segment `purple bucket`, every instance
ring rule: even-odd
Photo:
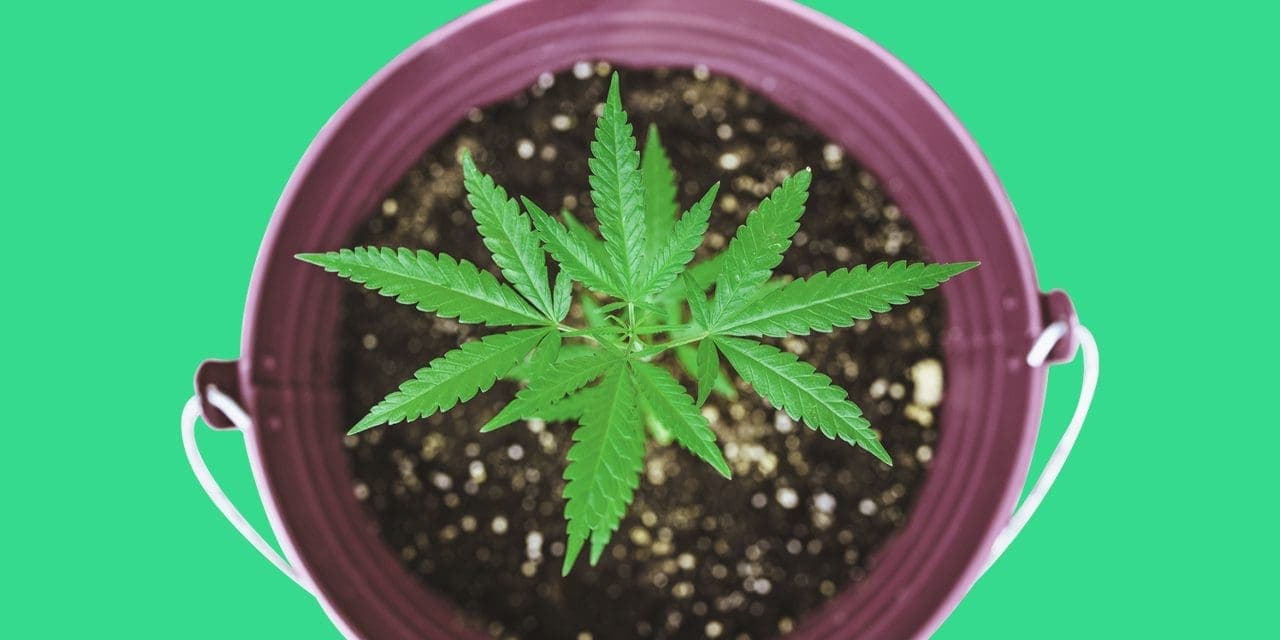
[[[868,576],[808,618],[791,638],[903,638],[927,636],[942,622],[983,569],[998,530],[1008,521],[1026,477],[1044,396],[1046,370],[1029,366],[1024,355],[1049,322],[1075,319],[1065,294],[1041,294],[1023,233],[1003,189],[981,152],[939,98],[908,68],[863,36],[817,13],[782,0],[630,0],[507,0],[490,4],[436,31],[388,64],[339,110],[313,142],[283,193],[259,253],[244,319],[242,357],[234,362],[206,361],[195,377],[204,415],[211,426],[230,427],[228,418],[208,403],[206,388],[215,385],[239,402],[255,422],[248,447],[263,499],[285,554],[336,624],[350,637],[390,639],[471,637],[447,602],[421,585],[378,538],[372,521],[350,492],[353,481],[340,440],[343,392],[337,387],[340,282],[291,258],[297,253],[345,245],[368,211],[426,149],[475,106],[502,100],[531,84],[541,71],[565,69],[580,60],[604,59],[628,67],[703,65],[734,77],[820,130],[879,176],[937,261],[981,260],[984,267],[942,287],[951,313],[944,348],[949,373],[941,442],[908,524],[874,558]],[[1055,346],[1051,361],[1075,352],[1073,336]]]

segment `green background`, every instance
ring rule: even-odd
[[[6,637],[337,638],[317,604],[255,554],[219,516],[197,486],[181,453],[177,418],[201,359],[237,355],[243,304],[255,254],[275,202],[306,145],[343,100],[397,52],[478,2],[415,2],[274,6],[261,2],[48,5],[6,3],[0,10],[0,151],[5,273],[2,473],[3,623]],[[1274,631],[1277,526],[1276,313],[1277,124],[1275,16],[1253,4],[1076,2],[1054,8],[1025,2],[972,5],[833,1],[812,3],[883,44],[933,84],[991,158],[1021,214],[1045,288],[1067,288],[1102,345],[1103,377],[1092,417],[1055,490],[1026,532],[941,628],[939,638],[1252,636]],[[254,521],[263,522],[238,436],[200,432],[212,466]],[[1038,464],[1065,423],[1080,379],[1078,363],[1054,370]]]

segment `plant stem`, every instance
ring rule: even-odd
[[[637,327],[634,331],[637,334],[648,334],[668,332],[688,327],[687,325],[679,324],[668,324],[666,325],[657,325]]]
[[[643,358],[655,356],[675,347],[699,341],[708,338],[710,334],[705,332],[699,334],[695,334],[681,338],[675,339],[665,343],[654,345],[636,354]]]
[[[567,337],[593,337],[599,335],[604,335],[624,333],[625,329],[610,327],[599,327],[577,328],[562,324],[557,327]]]

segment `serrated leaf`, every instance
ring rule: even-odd
[[[871,318],[873,312],[886,312],[895,304],[902,304],[956,275],[974,267],[977,263],[928,264],[900,262],[880,263],[868,269],[864,264],[849,270],[842,268],[830,273],[820,272],[809,277],[794,280],[721,320],[712,332],[721,334],[783,337],[789,334],[807,335],[812,331],[829,332],[835,327],[850,327],[854,320]]]
[[[700,290],[704,292],[718,279],[724,264],[723,253],[722,253],[690,266],[686,273],[697,285]]]
[[[698,350],[688,345],[675,346],[676,360],[688,376],[696,380],[699,374],[698,367]],[[721,367],[717,367],[716,377],[712,389],[716,393],[730,400],[736,400],[738,396],[737,389]]]
[[[547,422],[579,421],[587,407],[598,403],[596,396],[598,387],[589,386],[569,395],[537,412],[536,417]]]
[[[740,338],[726,337],[715,337],[716,346],[742,378],[773,405],[829,438],[837,438],[862,447],[890,466],[891,460],[859,408],[848,399],[846,391],[830,383],[831,379],[794,355],[771,346]]]
[[[638,295],[642,297],[665,290],[679,276],[685,266],[693,257],[695,252],[702,242],[708,226],[710,213],[720,185],[716,182],[694,206],[684,213],[678,221],[664,234],[662,243],[651,256],[648,271]]]
[[[736,311],[738,307],[749,301],[751,290],[768,280],[773,269],[780,264],[783,254],[790,245],[792,237],[799,227],[798,221],[804,211],[811,179],[811,171],[806,169],[787,178],[747,218],[746,222],[737,229],[735,236],[722,256],[711,313],[714,322]]]
[[[445,254],[434,255],[429,252],[386,248],[358,247],[324,254],[299,254],[296,258],[319,266],[405,304],[415,305],[418,309],[466,323],[482,323],[492,326],[547,324],[546,320],[513,289],[501,283],[491,274],[464,260],[459,261]]]
[[[538,358],[527,358],[508,371],[503,377],[503,379],[515,381],[526,382],[532,377],[545,369],[545,366],[534,361]],[[562,343],[557,358],[556,362],[568,360],[588,355],[598,350],[594,347],[586,344],[576,343]]]
[[[538,235],[532,227],[528,216],[521,212],[519,206],[494,179],[477,168],[468,150],[464,148],[461,159],[464,176],[464,184],[479,232],[506,280],[548,318],[555,317],[544,254]]]
[[[569,232],[563,225],[553,219],[528,198],[521,199],[547,249],[562,269],[571,278],[598,292],[615,297],[621,297],[620,285],[616,283],[610,270],[605,262],[599,261],[591,248],[578,236]]]
[[[562,345],[562,336],[558,330],[548,331],[547,334],[538,345],[530,362],[534,370],[538,370],[553,364],[558,361]]]
[[[641,158],[641,173],[645,197],[645,217],[647,229],[647,256],[655,257],[665,244],[675,223],[678,210],[676,180],[669,158],[664,148],[656,125],[650,124]]]
[[[698,395],[696,402],[699,406],[704,404],[720,373],[719,357],[713,340],[702,340],[699,344],[697,355],[697,369],[696,376]]]
[[[706,419],[679,383],[667,370],[645,362],[631,361],[637,387],[646,404],[664,427],[680,445],[709,464],[728,479],[732,474],[716,442],[716,438]]]
[[[595,233],[579,220],[568,210],[562,210],[560,214],[566,228],[592,255],[600,265],[607,265],[610,259],[602,239],[598,237]]]
[[[481,428],[481,432],[493,431],[519,419],[535,415],[546,407],[593,381],[611,367],[617,366],[622,360],[622,354],[601,349],[582,357],[561,361],[533,374],[527,387],[518,392],[514,400],[509,403],[495,416]]]
[[[348,432],[354,434],[382,424],[392,424],[427,417],[437,412],[447,411],[460,402],[466,402],[478,393],[489,390],[495,381],[523,359],[543,339],[557,332],[549,328],[536,328],[486,336],[478,340],[468,342],[432,361],[374,407]]]
[[[683,276],[685,297],[689,307],[691,320],[698,326],[706,328],[710,323],[709,311],[706,296],[703,290],[698,287],[692,276],[687,271]]]
[[[591,565],[596,563],[612,534],[617,528],[638,486],[644,455],[644,431],[629,370],[623,365],[611,370],[596,388],[594,402],[586,407],[579,426],[573,434],[574,444],[568,452],[569,463],[564,474],[566,482],[564,493],[568,540],[561,574],[567,575],[586,541],[591,540]]]
[[[679,304],[687,301],[687,291],[696,290],[705,293],[715,281],[719,273],[723,253],[709,259],[695,263],[690,266],[664,291],[656,298],[663,304]],[[690,282],[694,283],[692,287],[688,286]]]
[[[660,446],[669,446],[673,441],[673,437],[669,430],[659,421],[652,411],[646,408],[643,396],[640,396],[639,399],[645,424],[650,438]]]
[[[570,310],[572,302],[572,280],[563,269],[558,272],[556,277],[552,295],[553,317],[557,322],[562,322],[567,316]]]
[[[589,160],[591,196],[599,226],[610,260],[609,266],[622,290],[622,298],[633,302],[642,284],[645,249],[644,189],[639,167],[639,154],[636,141],[621,102],[618,75],[614,72],[606,100],[596,127]]]
[[[584,318],[588,327],[598,328],[606,326],[610,324],[610,318],[595,299],[588,295],[580,296],[580,302]]]

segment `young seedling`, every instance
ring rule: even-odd
[[[800,223],[812,175],[808,168],[787,178],[751,213],[722,254],[690,265],[707,229],[719,185],[712,185],[697,203],[678,216],[674,175],[656,129],[650,128],[642,157],[620,98],[618,76],[614,74],[591,147],[590,183],[599,236],[565,211],[557,219],[526,198],[518,202],[477,167],[466,149],[460,153],[465,187],[479,231],[505,282],[468,261],[426,251],[367,247],[296,256],[423,311],[462,322],[514,329],[467,342],[433,360],[369,411],[349,432],[424,418],[470,400],[505,376],[525,385],[480,431],[489,432],[527,418],[577,423],[563,478],[568,538],[562,571],[567,575],[587,541],[593,566],[618,526],[639,484],[647,431],[663,444],[675,442],[729,478],[729,467],[700,408],[713,390],[728,395],[735,393],[720,365],[722,356],[737,374],[775,407],[827,437],[860,446],[888,465],[893,461],[846,392],[808,363],[757,339],[827,332],[884,311],[973,267],[976,263],[931,264],[898,262],[839,269],[793,280],[771,279]],[[573,284],[586,326],[566,324],[576,294]],[[689,394],[671,367],[681,367],[696,384],[696,394]],[[559,267],[553,282],[548,278],[547,253]]]

